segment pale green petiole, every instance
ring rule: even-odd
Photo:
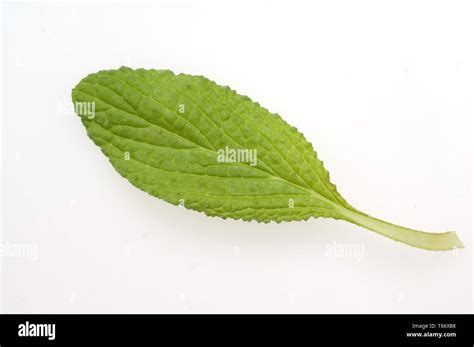
[[[448,250],[452,250],[458,248],[465,248],[462,242],[457,236],[455,232],[451,232],[435,233],[425,232],[407,228],[383,221],[360,212],[352,211],[344,208],[342,212],[347,220],[353,223],[392,239],[418,248],[435,251]]]

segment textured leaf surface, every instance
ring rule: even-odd
[[[122,68],[117,70],[101,71],[86,77],[73,89],[72,96],[75,104],[93,103],[95,108],[93,116],[84,112],[78,112],[90,138],[99,146],[118,172],[138,188],[176,205],[180,204],[212,216],[265,222],[306,220],[311,217],[328,217],[347,220],[395,239],[419,247],[433,249],[447,249],[463,246],[453,233],[432,234],[399,227],[372,218],[351,207],[339,194],[329,179],[329,175],[310,144],[298,130],[247,97],[240,95],[228,87],[222,87],[204,77],[182,74],[176,75],[170,71]],[[219,152],[227,148],[238,150],[256,150],[257,159],[254,167],[247,162],[218,162]]]

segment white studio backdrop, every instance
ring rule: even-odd
[[[323,313],[472,313],[472,184],[473,38],[472,3],[465,1],[401,1],[169,2],[132,4],[2,3],[2,248],[2,310],[8,313],[116,312],[125,313],[290,312]],[[326,219],[268,225],[212,218],[167,204],[138,190],[118,175],[89,137],[73,110],[69,92],[86,74],[123,65],[200,74],[247,95],[298,128],[314,146],[342,195],[355,207],[374,216],[411,228],[432,231],[455,230],[467,248],[453,252],[428,252],[397,243],[345,222]],[[14,246],[26,249],[25,254],[14,254]]]

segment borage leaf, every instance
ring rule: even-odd
[[[72,91],[76,113],[80,116],[90,138],[99,146],[118,172],[138,188],[168,202],[202,212],[210,216],[266,222],[296,221],[316,217],[322,217],[346,220],[393,239],[416,247],[432,250],[447,250],[464,246],[454,232],[430,233],[409,229],[379,220],[357,210],[344,200],[330,181],[329,175],[311,145],[297,129],[289,125],[279,116],[270,112],[245,96],[240,95],[228,87],[223,87],[204,77],[181,74],[177,75],[169,71],[122,68],[115,70],[101,71],[85,77]]]

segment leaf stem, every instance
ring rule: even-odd
[[[435,251],[450,250],[458,248],[464,248],[463,244],[454,231],[450,231],[441,233],[435,233],[425,232],[407,228],[390,223],[384,221],[370,216],[364,213],[355,210],[355,211],[344,208],[343,213],[348,221],[392,239],[418,248]]]

